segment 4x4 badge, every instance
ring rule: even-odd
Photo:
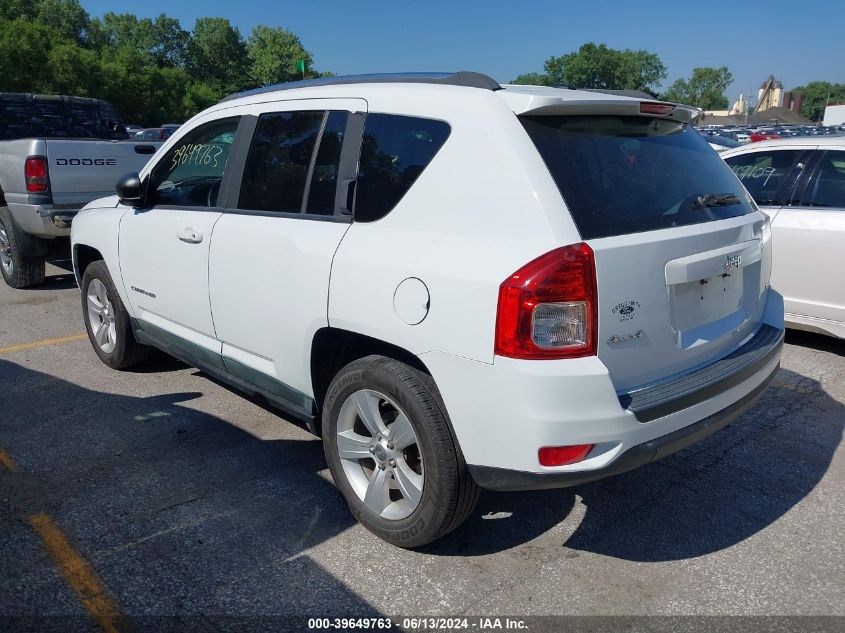
[[[641,329],[634,332],[623,336],[617,335],[612,336],[607,340],[608,344],[615,344],[633,340],[641,338],[645,335],[645,331]]]

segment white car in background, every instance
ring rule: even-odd
[[[784,297],[787,324],[791,327],[845,338],[845,283],[840,279],[845,267],[845,137],[794,137],[760,142],[721,154],[772,222],[773,246],[772,284]]]

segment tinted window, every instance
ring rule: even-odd
[[[679,122],[636,117],[604,116],[538,116],[522,118],[523,124],[545,162],[561,193],[583,238],[588,239],[680,226],[744,215],[754,210],[737,180],[726,165],[695,130]]]
[[[845,151],[827,151],[823,155],[809,182],[802,201],[804,205],[816,207],[845,209]]]
[[[303,196],[312,156],[325,114],[321,110],[264,114],[260,116],[249,152],[244,171],[238,206],[243,209],[298,213],[302,211]]]
[[[216,206],[221,182],[240,117],[233,117],[205,124],[190,132],[176,143],[157,164],[152,173],[148,190],[148,205],[170,205],[199,207]]]
[[[314,165],[306,207],[306,212],[323,215],[333,215],[335,207],[335,198],[342,145],[345,133],[348,116],[347,112],[334,111],[328,113],[324,130],[319,140],[319,144]]]
[[[791,203],[789,198],[796,180],[800,173],[796,166],[804,152],[800,150],[767,150],[769,151],[750,152],[724,159],[759,205],[780,206]]]
[[[356,221],[372,221],[382,218],[394,207],[410,188],[445,142],[450,132],[449,124],[441,121],[414,117],[381,114],[369,114],[366,119],[359,165],[354,216]]]
[[[6,94],[0,93],[0,140],[20,138],[24,138],[30,135],[30,127],[31,107],[27,100],[26,95],[20,94]]]

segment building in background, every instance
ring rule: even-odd
[[[769,75],[769,77],[762,83],[758,92],[757,106],[753,113],[761,112],[774,107],[781,107],[783,100],[783,87],[782,82],[776,79],[773,75]]]
[[[845,104],[832,104],[825,107],[823,125],[828,126],[838,126],[845,125]]]

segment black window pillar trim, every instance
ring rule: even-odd
[[[218,196],[218,207],[225,209],[237,207],[246,160],[251,146],[258,119],[256,115],[240,115],[241,117],[230,152],[227,165],[223,175],[220,192]]]
[[[348,118],[341,154],[338,173],[335,202],[335,216],[349,218],[353,216],[355,201],[357,194],[357,183],[359,162],[362,144],[366,112],[350,112]],[[356,187],[351,206],[348,204],[349,190],[352,185]]]
[[[306,175],[300,209],[300,213],[306,214],[315,166],[329,116],[331,112],[330,110],[324,110],[322,119],[312,151]]]

